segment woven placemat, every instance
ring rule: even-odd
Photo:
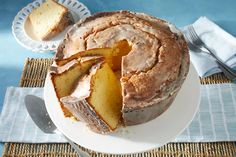
[[[234,142],[217,142],[213,143],[171,143],[164,146],[160,148],[147,152],[129,155],[112,155],[99,153],[95,152],[82,148],[90,153],[92,157],[154,157],[170,157],[174,156],[183,157],[190,157],[194,156],[203,157],[236,157],[236,146]],[[77,156],[76,152],[73,150],[69,144],[34,144],[12,143],[6,143],[4,146],[3,156],[6,157],[27,157],[25,156],[34,157],[34,156],[41,157],[47,156],[50,157],[64,157]],[[51,59],[29,59],[29,57],[26,61],[20,82],[20,87],[43,87],[45,79],[49,65],[51,65],[52,61]],[[222,74],[217,74],[212,76],[205,79],[201,79],[201,83],[204,84],[220,83],[229,82]]]

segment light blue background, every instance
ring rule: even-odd
[[[167,20],[179,27],[186,25],[195,21],[198,17],[202,16],[206,16],[210,19],[214,21],[222,27],[227,31],[236,37],[236,10],[235,8],[236,4],[236,0],[79,0],[83,3],[89,8],[92,13],[103,11],[122,10],[129,10],[139,12],[144,12]],[[13,36],[11,32],[11,24],[15,15],[16,15],[19,10],[32,1],[30,0],[0,0],[0,110],[1,112],[4,97],[7,86],[17,86],[19,82],[24,62],[27,57],[42,58],[46,58],[54,56],[52,53],[35,53],[28,50],[20,46],[16,41]],[[0,144],[0,154],[2,153],[3,145],[4,144]]]

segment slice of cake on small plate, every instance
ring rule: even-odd
[[[73,23],[73,19],[68,9],[62,5],[53,0],[46,0],[42,5],[32,11],[33,12],[29,15],[29,19],[33,29],[33,31],[36,37],[40,40],[46,40],[50,39],[55,36],[59,33],[63,31],[66,27]]]
[[[122,99],[121,92],[121,88],[119,80],[118,80],[112,70],[106,62],[102,61],[94,65],[93,65],[88,74],[82,77],[78,82],[75,89],[69,96],[63,97],[60,99],[68,110],[77,118],[84,121],[88,124],[89,128],[96,132],[103,134],[113,131],[116,129],[121,119]]]

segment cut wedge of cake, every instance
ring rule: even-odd
[[[96,132],[104,134],[112,131],[116,129],[119,123],[121,116],[122,103],[121,88],[120,83],[111,69],[108,64],[104,62],[100,62],[95,65],[90,69],[89,74],[86,75],[79,80],[76,87],[70,96],[63,97],[61,100],[67,109],[77,118],[85,121],[92,130]]]
[[[62,5],[58,3],[53,0],[46,0],[41,6],[33,10],[31,14],[29,15],[29,19],[33,29],[33,31],[36,37],[40,40],[46,40],[51,38],[55,36],[62,31],[68,26],[73,23],[73,19],[67,8]]]
[[[70,111],[69,111],[65,108],[64,107],[63,103],[61,103],[60,98],[63,97],[70,95],[75,87],[76,84],[80,78],[86,74],[93,65],[102,60],[102,58],[100,57],[85,57],[78,60],[73,60],[69,62],[63,66],[59,67],[55,67],[51,68],[50,76],[56,93],[56,95],[61,104],[61,107],[66,117],[70,117],[71,115]]]

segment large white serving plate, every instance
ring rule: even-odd
[[[83,122],[78,122],[69,118],[65,118],[61,109],[58,101],[56,97],[55,92],[49,77],[47,77],[44,89],[44,97],[47,110],[52,120],[61,132],[70,139],[76,143],[86,148],[96,151],[105,153],[116,154],[127,154],[141,152],[156,148],[174,140],[190,123],[194,117],[199,105],[200,99],[200,85],[199,78],[193,66],[191,64],[189,73],[186,80],[183,85],[172,105],[160,116],[155,119],[148,122],[144,124],[133,126],[119,128],[115,132],[108,135],[103,135],[95,133],[89,130]]]

